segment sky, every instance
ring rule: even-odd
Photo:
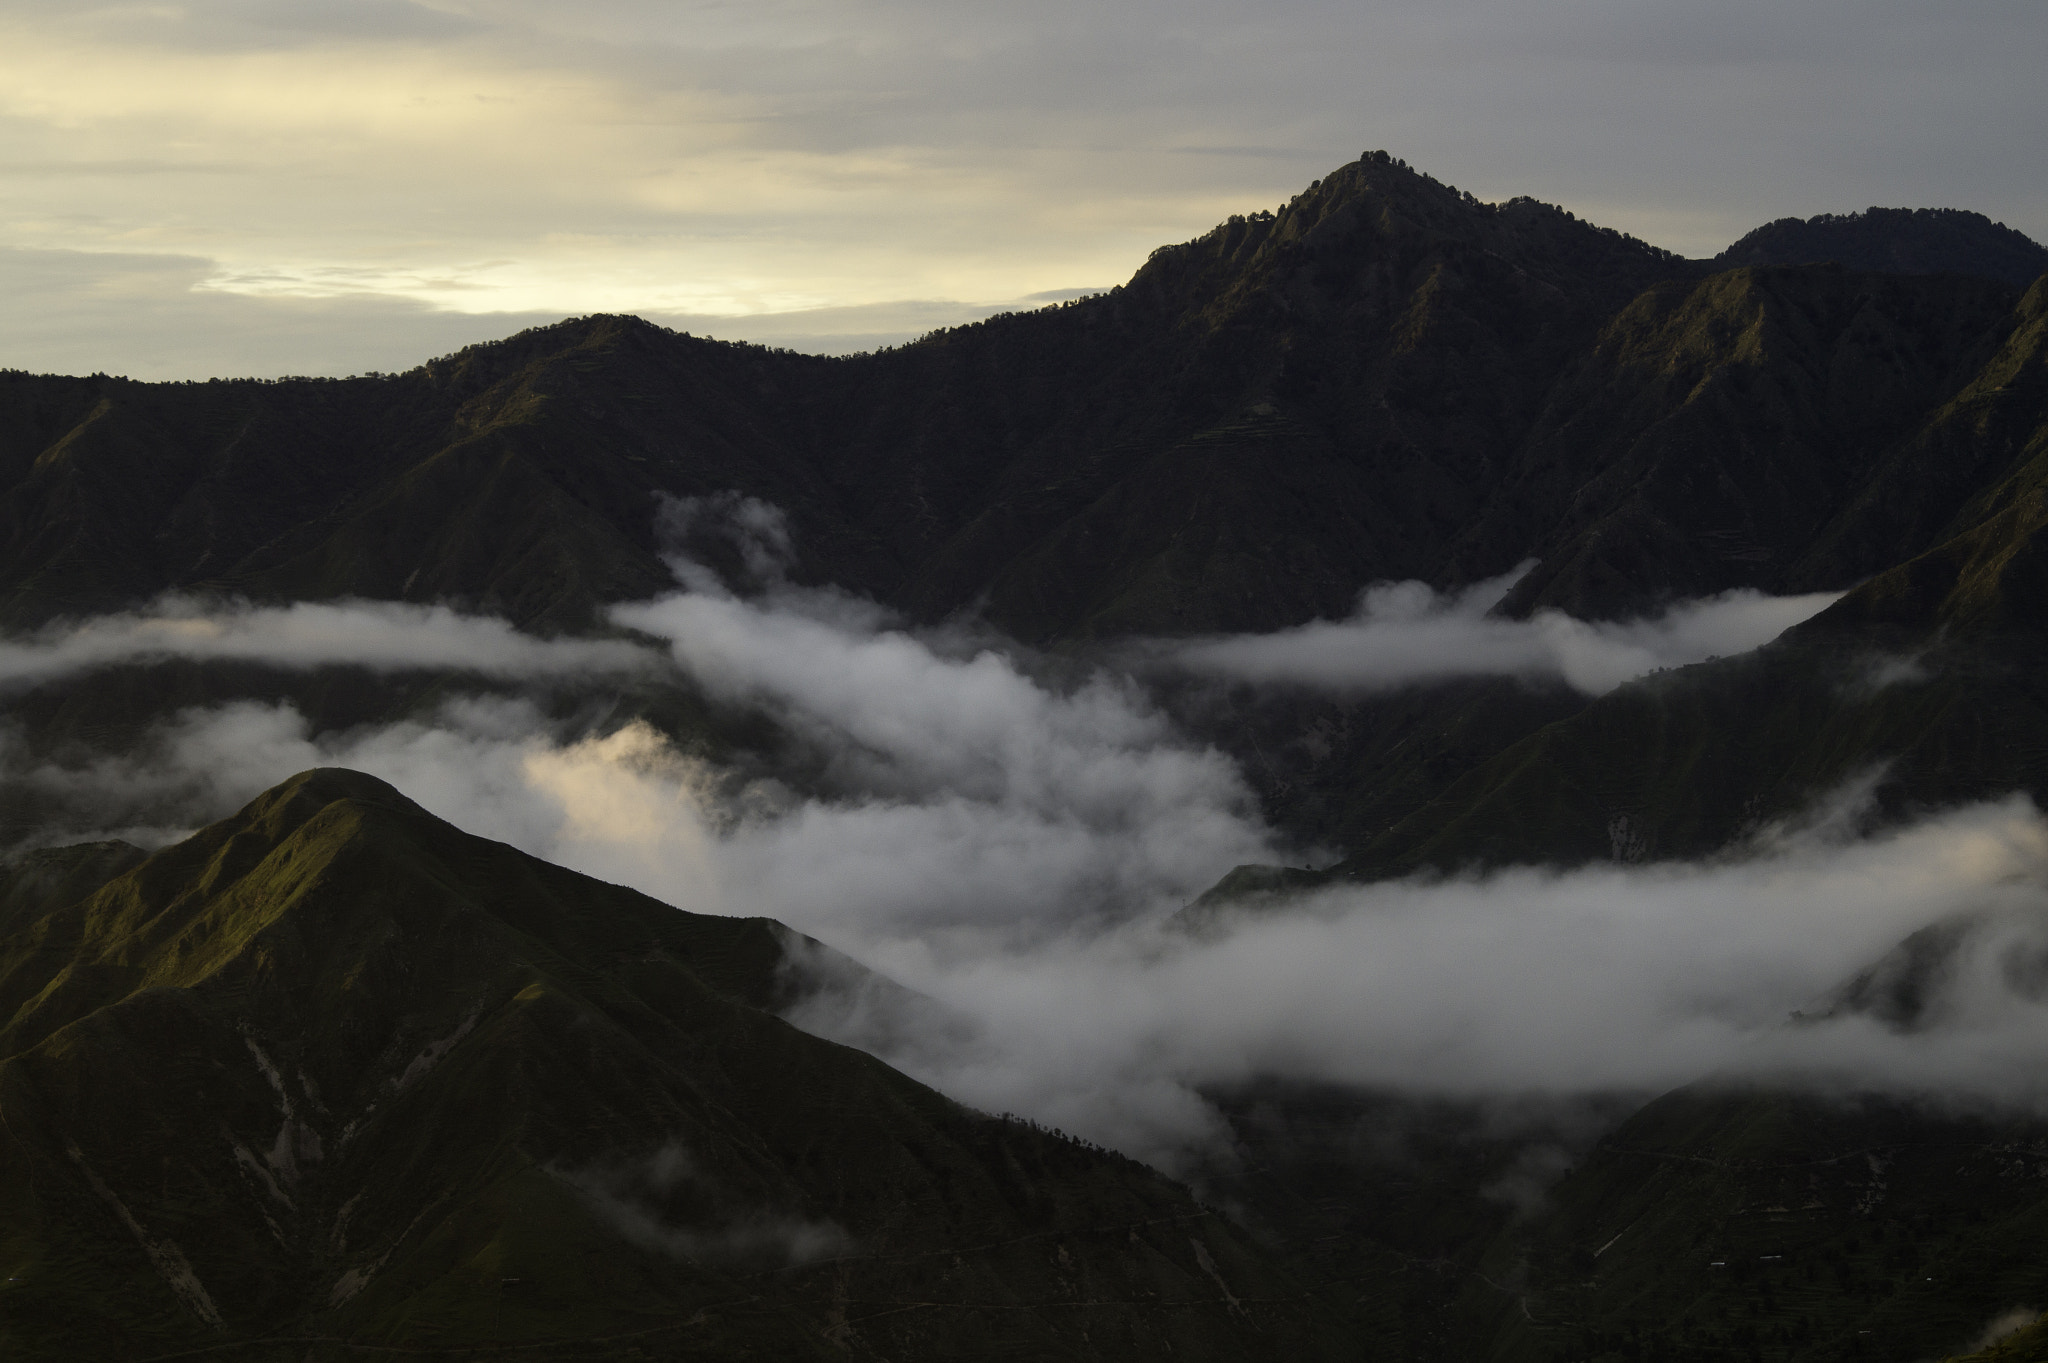
[[[624,310],[699,333],[835,352],[895,342],[943,325],[1119,284],[1160,244],[1194,237],[1231,213],[1276,206],[1331,169],[1377,147],[1489,201],[1526,193],[1683,253],[1707,256],[1764,220],[1882,206],[1971,208],[2048,241],[2048,182],[2038,172],[2048,101],[2037,67],[2048,42],[2048,9],[2035,0],[1263,0],[1048,0],[1027,7],[981,0],[220,0],[117,4],[0,0],[0,367],[155,378],[390,370],[562,315]]]

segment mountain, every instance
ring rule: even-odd
[[[0,621],[13,635],[158,598],[456,603],[544,636],[617,633],[604,608],[673,589],[663,499],[761,499],[787,515],[794,581],[866,595],[911,623],[1003,632],[1047,676],[1118,667],[1146,640],[1274,630],[1348,615],[1369,583],[1414,578],[1451,593],[1535,562],[1488,618],[1624,621],[1719,592],[1842,592],[1839,602],[1762,649],[1647,675],[1595,698],[1561,684],[1474,676],[1359,695],[1171,677],[1135,680],[1181,729],[1233,758],[1275,826],[1334,865],[1239,868],[1186,916],[1198,933],[1334,881],[1723,855],[1834,790],[1867,788],[1872,823],[2020,790],[2048,801],[2048,286],[2036,247],[1972,214],[1888,212],[1769,225],[1714,262],[1686,261],[1529,199],[1487,205],[1375,152],[1283,203],[1161,251],[1110,293],[836,360],[680,336],[629,317],[574,318],[388,376],[187,385],[0,373]],[[232,1347],[253,1358],[497,1349],[502,1357],[1177,1357],[1383,1356],[1407,1360],[1920,1359],[1967,1346],[1988,1320],[2041,1301],[2040,1124],[2027,1115],[1706,1079],[1669,1093],[1461,1100],[1255,1073],[1205,1092],[1227,1137],[1191,1192],[1118,1155],[957,1105],[865,1056],[789,1027],[791,935],[765,920],[700,918],[455,831],[367,776],[318,770],[152,856],[117,841],[26,852],[0,870],[0,1332],[10,1356],[154,1359]],[[771,713],[682,682],[572,678],[524,689],[453,666],[303,668],[156,658],[0,689],[0,751],[17,775],[114,771],[190,708],[289,702],[319,737],[429,720],[445,702],[519,698],[570,738],[644,719],[693,757],[806,794],[798,743]],[[0,783],[0,824],[16,842],[53,821],[106,830],[93,781]],[[1910,938],[1839,997],[1904,1026],[1900,989],[1934,938]],[[764,585],[734,543],[688,544],[743,597]],[[169,789],[152,817],[190,827],[212,792]],[[1999,1348],[2037,1357],[2039,1329]]]
[[[1780,219],[1751,231],[1715,258],[1715,264],[1726,267],[1836,263],[1852,269],[1912,275],[1945,274],[1976,276],[2024,286],[2048,270],[2048,249],[2017,231],[1977,213],[1954,209],[1890,209],[1873,207],[1862,213]]]
[[[1233,219],[1197,241],[1164,249],[1111,294],[939,333],[903,349],[835,361],[690,339],[626,318],[586,318],[470,350],[404,375],[337,381],[168,385],[10,375],[0,381],[1,618],[16,627],[126,605],[168,589],[234,591],[265,600],[360,598],[465,601],[534,628],[584,627],[602,602],[650,594],[669,582],[652,536],[653,496],[745,492],[788,510],[808,580],[837,582],[932,620],[980,600],[990,620],[1028,641],[1269,625],[1343,610],[1364,581],[1437,573],[1445,529],[1467,522],[1559,370],[1640,289],[1693,266],[1531,200],[1484,205],[1379,155],[1343,168],[1276,212]],[[1499,544],[1484,565],[1494,572],[1523,546]]]
[[[1934,548],[2029,438],[2038,306],[1999,280],[1685,261],[1527,198],[1487,205],[1375,152],[1281,204],[1160,252],[1111,293],[946,331],[883,353],[828,359],[679,336],[627,317],[574,318],[392,376],[154,385],[111,379],[0,374],[0,621],[17,630],[139,604],[170,590],[274,602],[352,598],[462,604],[543,633],[599,629],[604,606],[671,587],[654,516],[660,497],[756,496],[788,513],[797,580],[863,592],[923,622],[969,613],[1029,644],[1085,657],[1130,637],[1268,630],[1346,614],[1369,582],[1414,577],[1451,590],[1539,560],[1502,609],[1618,619],[1727,589],[1840,590]],[[1203,733],[1245,761],[1273,815],[1305,842],[1335,842],[1352,855],[1584,701],[1484,686],[1441,695],[1216,709]],[[191,669],[170,686],[103,676],[5,700],[30,747],[116,746],[185,705],[289,693],[325,729],[408,714],[433,682],[330,683]],[[696,699],[660,721],[677,739],[726,749],[773,739]],[[730,545],[697,549],[744,583]]]
[[[2048,279],[2020,300],[2013,329],[1970,382],[1878,462],[1854,501],[1809,545],[1816,558],[1840,554],[1844,545],[1928,547],[1866,579],[1834,606],[1760,651],[1644,679],[1526,735],[1467,771],[1432,800],[1355,853],[1346,873],[1378,876],[1426,865],[1605,859],[1625,840],[1636,856],[1681,857],[1710,853],[1763,822],[1793,816],[1819,793],[1881,769],[1876,794],[1894,814],[2023,791],[2048,801],[2048,700],[2037,683],[2048,647],[2048,595],[2040,563],[2048,517]]]
[[[1615,317],[1582,361],[1557,385],[1487,515],[1462,535],[1465,542],[1520,541],[1540,566],[1517,585],[1509,610],[1554,606],[1583,618],[1603,618],[1738,586],[1781,592],[1845,587],[1895,562],[1912,537],[1889,523],[1876,535],[1858,535],[1854,518],[1871,516],[1866,483],[1892,447],[1977,376],[2027,320],[2001,285],[1846,274],[1838,270],[1740,268],[1694,283],[1648,289]]]
[[[1415,577],[1453,586],[1544,559],[1521,599],[1608,616],[1655,605],[1663,594],[1796,581],[1842,586],[1884,565],[1850,546],[1799,564],[1796,550],[1859,493],[1863,472],[1971,381],[2012,330],[2016,286],[1762,264],[1719,274],[1527,199],[1485,205],[1378,153],[1336,171],[1276,211],[1234,218],[1198,240],[1164,249],[1111,293],[953,329],[886,353],[827,359],[680,337],[625,317],[578,318],[389,377],[148,385],[112,379],[0,375],[0,617],[16,628],[128,605],[169,590],[236,591],[256,599],[459,600],[541,629],[584,628],[602,603],[650,594],[669,582],[653,536],[652,497],[742,492],[789,511],[804,578],[860,589],[929,621],[974,604],[994,624],[1032,643],[1272,627],[1345,611],[1367,581]]]
[[[783,966],[789,933],[766,920],[697,917],[456,831],[368,776],[323,769],[296,776],[231,818],[139,862],[128,849],[71,849],[69,877],[45,875],[57,853],[11,871],[8,934],[0,943],[0,1262],[0,1343],[9,1358],[137,1360],[182,1351],[296,1359],[483,1348],[522,1358],[956,1358],[985,1349],[995,1320],[1005,1347],[1040,1358],[1349,1357],[1335,1318],[1223,1219],[1141,1165],[1021,1122],[970,1112],[857,1052],[809,1037],[774,1015],[794,987]],[[43,905],[13,893],[38,875]],[[120,871],[81,899],[86,879]]]

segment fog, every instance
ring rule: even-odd
[[[1850,836],[1867,783],[1800,825],[1771,828],[1707,863],[1508,869],[1484,875],[1338,886],[1182,931],[1174,915],[1237,863],[1299,861],[1223,754],[1177,730],[1136,681],[1111,671],[1064,675],[997,641],[906,629],[869,603],[778,582],[774,517],[727,505],[761,590],[743,599],[690,559],[677,566],[697,587],[617,610],[616,621],[667,646],[530,640],[492,622],[402,607],[319,607],[95,620],[7,648],[18,679],[63,659],[131,659],[202,647],[216,655],[391,665],[405,647],[443,637],[464,666],[547,677],[560,667],[673,667],[716,699],[765,713],[814,761],[799,780],[713,768],[641,721],[592,733],[516,696],[454,698],[424,719],[318,734],[290,705],[252,701],[182,713],[141,750],[89,759],[8,759],[15,789],[96,801],[106,828],[161,842],[182,830],[150,825],[147,810],[176,807],[201,823],[306,767],[338,764],[374,773],[456,825],[696,912],[770,915],[914,992],[891,991],[840,958],[799,950],[794,965],[814,991],[792,1020],[875,1053],[977,1108],[1016,1112],[1171,1166],[1210,1146],[1220,1130],[1204,1088],[1274,1075],[1476,1098],[1653,1090],[1719,1072],[2031,1102],[2039,1098],[2048,953],[2048,828],[2023,798],[1959,808],[1871,838]],[[1583,626],[1586,652],[1530,653],[1513,647],[1586,689],[1617,684],[1625,667],[1752,639],[1808,605],[1725,598],[1626,626]],[[1846,1007],[1833,991],[1916,929],[1945,920],[1969,925],[1931,979],[1936,1003],[1911,1023]],[[1386,659],[1404,638],[1437,670],[1469,657],[1429,640],[1484,636],[1481,594],[1441,600],[1405,584],[1372,595],[1352,628]]]
[[[1439,593],[1420,581],[1377,584],[1364,592],[1352,617],[1263,634],[1225,636],[1154,648],[1154,652],[1188,670],[1259,684],[1288,684],[1340,692],[1366,692],[1472,675],[1559,680],[1596,696],[1652,671],[1750,651],[1834,603],[1840,592],[1773,597],[1750,590],[1734,590],[1714,597],[1677,603],[1658,616],[1618,622],[1577,620],[1556,610],[1540,610],[1527,620],[1494,617],[1487,614],[1534,564],[1526,562],[1513,572],[1457,593]]]

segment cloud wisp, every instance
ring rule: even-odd
[[[1440,593],[1418,581],[1377,584],[1362,594],[1356,613],[1342,621],[1320,621],[1268,634],[1224,636],[1159,647],[1158,653],[1171,663],[1195,672],[1263,685],[1292,685],[1337,692],[1370,692],[1470,676],[1504,676],[1558,681],[1595,696],[1656,670],[1749,651],[1818,613],[1840,598],[1840,592],[1773,597],[1745,589],[1676,604],[1658,616],[1621,622],[1581,621],[1554,610],[1542,610],[1526,620],[1495,617],[1488,614],[1532,563],[1511,572],[1456,593]]]
[[[210,605],[172,596],[141,611],[56,625],[27,638],[0,639],[0,687],[38,685],[97,668],[175,659],[256,663],[296,670],[345,665],[379,671],[450,670],[503,679],[559,678],[652,673],[664,670],[660,654],[626,641],[579,638],[543,639],[521,633],[501,619],[460,613],[447,607],[383,602],[294,603],[288,606]]]

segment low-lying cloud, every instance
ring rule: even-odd
[[[1744,589],[1674,605],[1658,616],[1619,622],[1581,621],[1554,610],[1542,610],[1526,620],[1488,615],[1531,564],[1514,572],[1455,593],[1440,593],[1419,581],[1378,584],[1362,594],[1357,611],[1345,621],[1319,621],[1274,633],[1211,638],[1166,648],[1167,659],[1190,670],[1256,684],[1287,684],[1341,692],[1369,692],[1469,676],[1503,676],[1560,681],[1594,696],[1654,671],[1753,650],[1840,599],[1840,592],[1774,597]]]
[[[811,1017],[974,1103],[1005,1103],[1158,1155],[1201,1129],[1200,1089],[1274,1076],[1457,1096],[1659,1090],[1716,1072],[1778,1077],[1821,1086],[1880,1084],[1940,1093],[2042,1098],[2043,995],[2009,964],[2048,933],[2048,834],[2027,802],[1975,807],[1877,840],[1841,845],[1803,840],[1714,866],[1605,867],[1564,873],[1524,868],[1476,878],[1338,888],[1237,921],[1225,935],[1195,942],[1145,928],[934,967],[911,944],[875,939],[849,944],[867,960],[978,1023],[973,1041],[933,1045],[926,1034],[819,999]],[[1909,931],[1935,918],[1990,910],[1997,926],[1935,987],[1948,1002],[1938,1021],[1908,1032],[1861,1012],[1795,1024],[1789,1019]]]
[[[247,662],[298,670],[344,665],[380,671],[449,670],[511,680],[662,671],[660,654],[627,641],[583,638],[542,639],[519,632],[502,619],[460,613],[446,606],[360,601],[257,607],[244,603],[212,604],[170,596],[141,611],[55,625],[26,638],[0,641],[0,686],[33,686],[98,668],[171,659]]]
[[[1169,925],[1172,909],[1269,837],[1229,800],[1135,810],[1123,823],[1054,820],[1006,794],[799,799],[775,787],[736,789],[640,724],[597,738],[560,740],[520,701],[462,701],[429,721],[340,736],[313,736],[287,707],[244,705],[190,715],[172,734],[160,760],[178,779],[244,795],[304,766],[335,762],[378,774],[456,824],[698,912],[772,915],[854,957],[930,1002],[872,988],[847,971],[820,970],[799,1024],[870,1051],[956,1097],[988,1110],[1015,1111],[1168,1164],[1220,1136],[1202,1090],[1265,1076],[1359,1084],[1462,1097],[1660,1089],[1719,1071],[2036,1101],[2047,1032],[2042,991],[2012,962],[2048,937],[2048,831],[2023,798],[1969,808],[1873,839],[1840,842],[1820,833],[1785,834],[1716,864],[1508,870],[1481,877],[1336,887],[1193,939]],[[1963,915],[1991,925],[1935,984],[1947,1002],[1909,1029],[1867,1012],[1793,1023],[1793,1011],[1824,1009],[1833,989],[1919,927]],[[106,783],[141,779],[126,767],[96,772]]]
[[[375,773],[454,824],[697,912],[771,915],[916,991],[883,990],[843,967],[815,970],[800,1024],[861,1046],[976,1107],[1018,1113],[1168,1164],[1214,1143],[1222,1129],[1204,1091],[1266,1076],[1376,1086],[1456,1097],[1654,1090],[1720,1071],[2038,1102],[2048,1046],[2048,827],[2024,798],[1981,804],[1858,840],[1849,818],[1772,831],[1710,863],[1511,870],[1449,879],[1341,885],[1188,936],[1172,916],[1235,864],[1290,857],[1228,759],[1179,732],[1132,679],[1108,673],[1055,682],[1015,649],[904,630],[871,604],[780,586],[744,601],[700,575],[700,589],[620,609],[618,622],[665,642],[667,654],[626,644],[528,640],[495,623],[398,607],[227,613],[215,634],[178,626],[216,656],[279,658],[281,644],[217,644],[237,631],[305,621],[304,664],[398,665],[392,640],[439,627],[468,632],[459,665],[474,669],[486,644],[509,672],[534,664],[659,665],[715,697],[764,712],[817,759],[801,780],[742,775],[690,756],[644,722],[582,731],[519,696],[458,697],[421,719],[321,734],[288,705],[252,701],[184,713],[139,751],[70,762],[12,756],[14,787],[93,803],[124,829],[169,806],[211,819],[298,769],[339,764]],[[1917,929],[1948,920],[1974,925],[1932,984],[1944,1001],[1907,1026],[1831,992]],[[1603,647],[1733,648],[1708,609],[1598,640]],[[1401,618],[1382,605],[1370,620],[1471,630],[1476,602],[1423,600]],[[75,626],[59,640],[124,639],[167,632],[137,617]],[[1755,621],[1780,606],[1750,601],[1722,608]],[[385,627],[356,649],[343,622]]]

